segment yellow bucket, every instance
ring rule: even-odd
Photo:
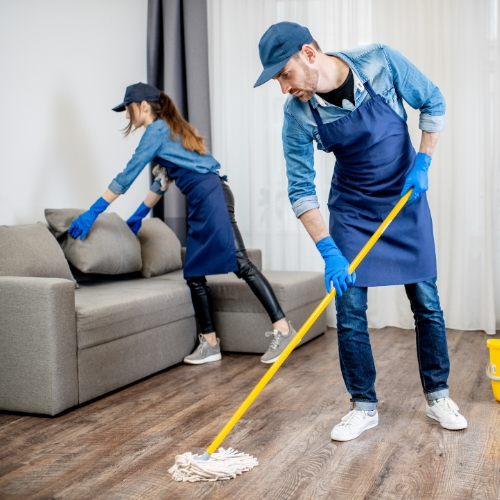
[[[487,346],[490,351],[490,362],[486,368],[486,374],[491,380],[493,393],[495,398],[500,402],[500,339],[488,339],[487,342]]]

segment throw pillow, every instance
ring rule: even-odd
[[[182,268],[181,251],[181,246],[180,242],[174,233],[164,222],[157,218],[144,219],[138,235],[141,246],[142,262],[142,275],[147,278],[171,272]]]
[[[62,278],[74,281],[70,268],[59,245],[44,223],[39,222],[35,224],[24,225],[0,226],[0,275],[5,276],[40,277]]]
[[[72,221],[85,211],[78,209],[45,209],[45,216],[51,230],[58,240],[67,259],[75,268],[85,273],[108,274],[114,275],[139,271],[142,266],[140,243],[123,219],[114,213],[104,213],[100,214],[84,240],[74,239],[67,233]]]

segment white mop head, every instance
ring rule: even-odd
[[[208,460],[197,460],[193,454],[189,452],[176,456],[175,464],[167,471],[172,474],[173,479],[177,481],[187,482],[208,481],[227,480],[233,478],[242,473],[250,470],[254,467],[258,465],[257,459],[250,455],[239,452],[231,448],[227,449],[220,448],[217,452],[213,453]]]

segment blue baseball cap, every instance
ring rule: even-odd
[[[139,83],[128,86],[126,90],[123,103],[111,109],[114,111],[119,112],[125,111],[125,105],[126,105],[132,102],[140,102],[145,101],[149,102],[160,101],[160,90],[148,84],[143,83],[139,82]]]
[[[261,38],[259,44],[259,54],[264,69],[253,87],[259,86],[271,79],[283,68],[293,55],[300,51],[303,45],[313,41],[313,37],[307,28],[295,23],[289,22],[281,22],[271,26],[264,34]]]

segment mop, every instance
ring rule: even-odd
[[[225,449],[221,447],[216,451],[218,447],[236,424],[304,336],[334,297],[336,292],[333,288],[324,298],[277,359],[268,370],[202,455],[193,454],[189,452],[176,456],[175,464],[168,471],[176,481],[189,482],[228,480],[234,478],[238,475],[250,470],[258,465],[258,460],[251,455],[239,452],[231,448]],[[349,271],[351,275],[403,207],[412,193],[411,188],[399,201],[368,241],[349,266]]]

